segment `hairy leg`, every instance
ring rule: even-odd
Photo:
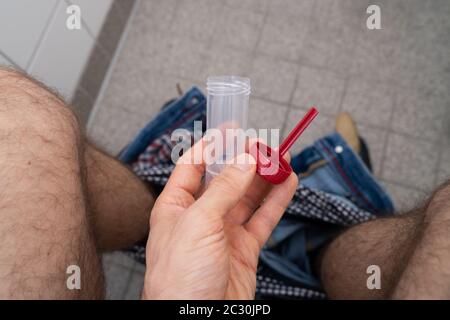
[[[98,298],[103,296],[103,281],[100,261],[91,227],[89,206],[85,196],[84,151],[77,121],[69,109],[63,106],[62,101],[31,81],[18,74],[7,71],[0,71],[0,212],[1,216],[0,231],[0,298]],[[81,290],[68,290],[66,269],[71,265],[77,265],[81,271]]]
[[[442,187],[432,196],[427,205],[400,216],[375,220],[350,228],[338,237],[325,249],[320,262],[320,274],[325,290],[330,298],[345,299],[368,299],[430,297],[435,293],[435,297],[446,298],[450,291],[447,272],[450,266],[450,239],[448,235],[450,230],[450,188],[448,184]],[[371,265],[376,265],[380,267],[381,273],[381,290],[367,288],[367,268]]]
[[[330,298],[335,299],[382,299],[388,297],[413,247],[418,228],[420,224],[421,212],[412,212],[404,216],[374,220],[356,226],[349,229],[332,241],[327,247],[321,258],[320,269],[320,276],[325,290]],[[378,265],[381,270],[381,290],[368,290],[367,285],[367,268],[372,265]]]
[[[427,206],[422,228],[418,238],[416,247],[400,277],[391,297],[395,299],[450,299],[450,189],[450,181],[437,191]]]
[[[84,149],[83,155],[85,166],[86,194],[89,203],[94,225],[94,232],[99,248],[104,251],[126,248],[145,238],[148,234],[150,213],[154,203],[155,198],[148,188],[129,169],[109,155],[105,154],[88,142],[83,141]],[[28,82],[41,89],[39,94],[51,95],[53,100],[58,100],[58,108],[67,108],[62,100],[37,81],[24,75],[13,71],[0,68],[0,75],[4,84],[14,85],[18,82]]]
[[[126,247],[145,237],[148,231],[149,216],[154,200],[147,188],[128,169],[112,158],[104,154],[85,141],[80,133],[77,120],[64,102],[38,82],[19,73],[0,68],[0,202],[0,212],[2,216],[0,227],[0,296],[33,297],[100,297],[102,293],[102,278],[97,251]],[[69,261],[82,267],[82,275],[91,277],[82,279],[84,286],[83,292],[62,292],[66,278],[65,269]],[[40,289],[47,283],[53,284],[46,293]]]
[[[120,249],[131,245],[145,238],[148,233],[150,213],[154,203],[154,197],[145,185],[136,176],[120,163],[116,160],[104,154],[92,146],[87,144],[85,152],[87,191],[87,195],[94,221],[96,239],[101,250],[109,250]]]

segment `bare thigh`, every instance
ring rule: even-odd
[[[0,212],[1,216],[0,229],[0,298],[98,298],[103,296],[103,278],[101,270],[101,264],[91,226],[90,210],[85,195],[85,169],[83,153],[83,143],[76,118],[58,97],[44,89],[33,81],[11,71],[0,70]],[[79,266],[81,273],[81,290],[69,290],[67,286],[67,268],[72,265]]]
[[[389,297],[399,278],[415,245],[415,240],[419,231],[422,218],[420,212],[413,212],[401,217],[385,218],[367,222],[350,228],[335,239],[325,249],[320,262],[320,276],[325,290],[330,298],[335,299],[383,299]],[[371,290],[367,287],[368,267],[374,265],[380,267],[381,275],[381,290]]]
[[[399,216],[371,221],[351,228],[335,239],[331,243],[325,250],[321,258],[320,273],[325,290],[331,298],[346,299],[378,299],[382,298],[405,299],[450,299],[450,293],[450,255],[449,251],[450,245],[450,181],[438,188],[424,205],[408,213]],[[367,286],[368,274],[368,266],[378,265],[381,278],[381,289],[371,289]]]

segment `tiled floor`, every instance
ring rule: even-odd
[[[369,31],[366,27],[366,9],[371,2],[366,0],[171,0],[141,0],[135,9],[126,38],[101,98],[97,104],[89,124],[88,133],[93,140],[112,154],[116,154],[157,111],[165,101],[176,95],[175,84],[180,83],[185,89],[194,84],[202,87],[208,75],[229,74],[249,76],[252,82],[250,121],[252,125],[279,128],[286,132],[311,104],[316,104],[322,113],[295,148],[297,150],[333,129],[335,115],[342,110],[349,111],[357,121],[362,136],[366,138],[371,149],[375,174],[392,194],[400,210],[410,207],[419,201],[438,183],[450,176],[450,40],[450,2],[445,0],[378,0],[382,16],[382,30]],[[144,269],[120,253],[109,255],[105,261],[109,298],[138,298]]]

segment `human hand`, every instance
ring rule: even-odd
[[[147,299],[254,299],[256,284],[256,271],[260,250],[277,224],[294,193],[298,182],[294,172],[283,184],[272,186],[256,175],[255,159],[247,154],[242,154],[236,158],[233,164],[226,167],[223,172],[212,180],[202,195],[197,197],[201,187],[201,180],[205,170],[205,164],[194,164],[193,156],[202,152],[202,141],[195,145],[181,157],[165,188],[157,200],[151,213],[150,226],[150,234],[147,245],[147,267],[142,298]]]

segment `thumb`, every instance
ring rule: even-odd
[[[197,201],[193,206],[197,207],[206,214],[221,217],[223,216],[235,207],[243,196],[245,195],[253,180],[256,172],[256,164],[255,160],[251,155],[244,153],[233,159],[232,164],[227,165],[223,171],[210,182],[202,196]]]

